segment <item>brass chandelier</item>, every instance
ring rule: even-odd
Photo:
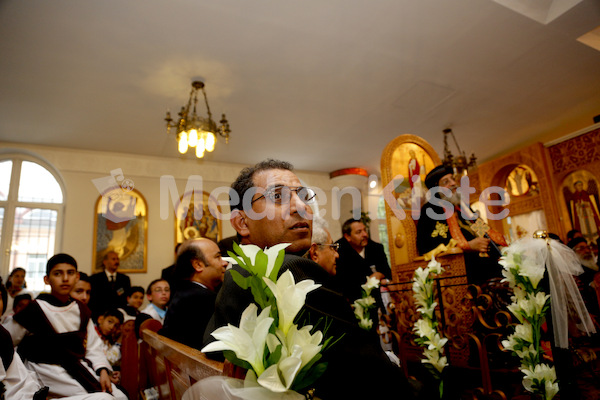
[[[476,168],[476,158],[474,154],[471,155],[470,159],[467,159],[465,152],[461,150],[451,129],[447,128],[443,130],[444,136],[444,152],[443,165],[453,168],[455,176],[458,178],[465,175]],[[448,136],[451,136],[458,150],[458,156],[454,157],[448,146]]]
[[[224,113],[221,118],[219,126],[213,121],[204,86],[203,81],[193,81],[191,90],[187,106],[182,106],[178,114],[179,117],[175,123],[171,116],[170,111],[167,111],[165,120],[167,123],[167,133],[171,134],[171,128],[176,128],[176,139],[178,143],[178,151],[182,154],[186,153],[189,147],[194,147],[196,156],[201,159],[204,155],[205,151],[212,152],[215,147],[217,135],[224,138],[227,145],[231,131]],[[204,118],[197,113],[198,94],[201,90],[205,101],[208,117]]]

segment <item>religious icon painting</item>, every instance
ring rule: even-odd
[[[140,192],[126,185],[107,188],[97,200],[95,206],[94,233],[93,258],[93,272],[98,272],[102,270],[102,262],[106,253],[114,251],[119,255],[120,261],[119,271],[124,273],[147,272],[147,236],[148,214],[146,200]]]
[[[435,166],[430,155],[419,144],[412,142],[405,142],[397,147],[391,156],[391,168],[393,176],[393,193],[399,206],[405,210],[416,209],[420,209],[425,202],[425,195],[427,191],[425,184],[425,178],[428,172],[432,170]]]
[[[537,176],[533,170],[528,166],[524,164],[519,164],[511,170],[506,180],[505,189],[512,197],[529,196],[534,196],[539,194],[539,185]]]
[[[217,242],[221,239],[221,210],[216,198],[212,196],[207,192],[194,191],[184,193],[181,197],[175,208],[175,233],[176,243],[181,243],[186,240],[200,238],[207,238]]]
[[[570,219],[571,229],[575,229],[580,231],[588,242],[595,242],[599,237],[600,222],[599,201],[599,189],[598,180],[591,172],[584,170],[577,170],[566,176],[562,184],[562,191],[564,203]]]

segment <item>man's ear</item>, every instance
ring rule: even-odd
[[[50,285],[49,279],[47,275],[43,277],[44,282],[46,285]]]
[[[201,261],[197,259],[193,259],[192,261],[192,265],[195,271],[197,272],[201,272],[204,270],[205,266],[205,264]]]
[[[344,233],[343,236],[349,243],[351,238],[351,237],[352,236]]]
[[[238,210],[234,210],[231,214],[230,221],[232,226],[236,231],[242,238],[248,237],[250,233],[247,222],[247,217],[244,211]]]
[[[317,252],[317,246],[319,246],[315,243],[312,243],[310,248],[309,249],[309,253],[310,259],[316,262],[318,257]]]

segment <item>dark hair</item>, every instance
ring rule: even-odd
[[[106,310],[101,316],[105,318],[106,318],[111,316],[117,318],[121,324],[122,324],[124,320],[124,316],[122,312],[115,308],[113,308]]]
[[[343,223],[342,228],[342,233],[345,235],[350,235],[352,231],[352,226],[351,228],[352,223],[358,222],[364,224],[362,220],[350,218]]]
[[[574,229],[568,232],[566,236],[567,240],[567,242],[571,241],[575,236],[576,234],[580,234],[582,233],[578,230]]]
[[[165,279],[161,278],[153,280],[153,281],[148,285],[146,293],[149,294],[152,292],[152,287],[157,283],[163,281],[168,283],[169,282]]]
[[[28,300],[32,301],[33,299],[31,295],[27,293],[28,294],[24,294],[18,295],[14,298],[13,307],[13,312],[17,307],[19,302],[20,302],[23,300]]]
[[[131,286],[126,292],[126,297],[131,297],[134,293],[139,292],[143,295],[145,294],[145,289],[140,286]]]
[[[248,167],[243,169],[231,186],[234,192],[238,195],[238,199],[233,200],[230,196],[230,205],[231,211],[241,209],[243,206],[243,199],[246,192],[254,186],[253,176],[257,173],[263,171],[276,169],[293,171],[293,165],[287,162],[273,159],[268,159],[258,163],[252,167]]]
[[[3,308],[2,309],[2,314],[6,311],[7,305],[8,295],[7,291],[5,287],[1,282],[0,284],[0,295],[2,299]]]
[[[52,269],[57,265],[63,263],[71,265],[77,270],[77,263],[75,259],[71,256],[62,252],[51,257],[48,261],[46,267],[46,275],[48,276]]]
[[[580,243],[586,243],[587,245],[587,241],[584,238],[580,237],[570,240],[567,244],[567,246],[572,249],[577,245]]]
[[[85,273],[84,272],[80,272],[79,274],[80,276],[79,280],[87,282],[91,284],[89,276]]]
[[[549,239],[550,238],[556,240],[562,243],[562,241],[558,235],[554,233],[550,232],[548,234]]]
[[[189,279],[194,274],[195,270],[192,265],[192,261],[196,259],[206,264],[206,260],[205,256],[201,250],[200,247],[194,244],[195,240],[190,240],[183,243],[176,261],[176,265],[174,273],[174,279]]]
[[[24,268],[20,267],[15,267],[10,273],[7,279],[6,285],[6,289],[10,289],[12,287],[12,283],[11,279],[14,274],[15,273],[21,271],[26,275],[26,271]],[[22,287],[25,288],[27,287],[26,282],[25,280]]]

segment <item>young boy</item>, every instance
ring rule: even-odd
[[[71,291],[70,295],[72,299],[78,300],[87,305],[89,303],[91,291],[91,284],[88,275],[80,271],[80,275],[79,279]]]
[[[141,311],[141,313],[150,315],[153,319],[159,320],[163,324],[167,309],[167,305],[170,299],[170,286],[167,280],[161,279],[157,279],[151,282],[146,293],[150,304]]]
[[[120,381],[120,372],[116,370],[120,368],[121,355],[120,344],[118,341],[120,334],[120,328],[124,321],[124,317],[120,310],[110,309],[98,318],[96,330],[102,341],[102,347],[107,359],[115,371],[111,377],[111,381],[117,385]]]
[[[139,286],[133,286],[127,291],[126,300],[128,306],[134,309],[139,312],[139,310],[142,305],[144,301],[144,289]]]
[[[18,352],[27,362],[27,367],[35,373],[42,385],[50,387],[49,398],[91,394],[97,393],[99,398],[104,398],[105,394],[99,392],[110,392],[116,399],[127,400],[126,396],[110,382],[111,368],[102,350],[102,343],[90,318],[89,309],[78,302],[72,300],[69,295],[79,276],[75,259],[68,254],[56,254],[47,261],[45,281],[51,288],[51,294],[41,294],[23,310],[6,322],[5,327],[12,337],[13,345],[18,346]],[[93,394],[85,398],[96,398]]]

